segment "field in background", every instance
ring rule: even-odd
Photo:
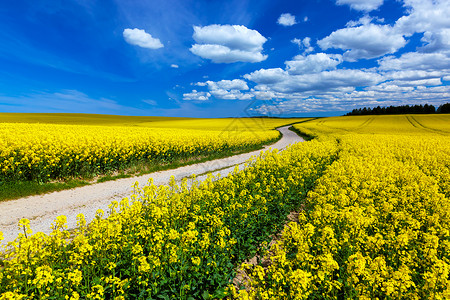
[[[271,130],[284,125],[304,121],[311,118],[294,118],[290,119],[272,118],[220,118],[216,119],[206,118],[188,118],[166,117],[130,116],[87,114],[53,113],[0,113],[0,123],[35,123],[44,124],[77,125],[112,126],[166,128],[193,129],[226,131],[243,130]]]
[[[331,135],[336,136],[348,134],[377,134],[400,135],[412,135],[416,136],[429,135],[447,136],[450,135],[450,115],[439,115],[432,114],[428,115],[393,115],[371,116],[356,116],[334,117],[317,119],[294,126],[305,133],[315,136]]]
[[[96,176],[121,172],[128,173],[115,176],[128,176],[132,174],[150,172],[162,167],[176,167],[184,164],[216,158],[256,149],[277,139],[281,136],[275,128],[289,123],[301,121],[305,119],[203,119],[147,117],[71,114],[0,114],[0,183],[1,199],[32,194],[43,187],[49,186],[48,182],[58,180],[49,185],[58,189],[66,184],[70,187],[77,186],[77,180],[89,179]],[[18,185],[21,194],[16,193]]]
[[[210,179],[190,186],[186,180],[179,187],[174,183],[161,187],[149,186],[137,190],[136,194],[110,206],[110,216],[105,218],[102,210],[95,219],[88,227],[80,214],[78,230],[68,232],[65,228],[65,216],[55,219],[52,235],[31,235],[32,227],[27,219],[18,224],[25,230],[0,259],[0,297],[17,297],[29,295],[46,298],[46,293],[56,298],[143,299],[216,299],[220,298],[265,299],[450,299],[450,116],[422,115],[321,118],[294,125],[297,130],[314,137],[311,141],[294,145],[282,153],[268,152],[253,161],[248,168],[216,181]]]

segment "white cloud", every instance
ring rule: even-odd
[[[384,83],[366,88],[366,90],[371,91],[375,91],[384,93],[403,92],[409,92],[415,89],[412,87],[398,86],[391,82],[388,83]]]
[[[364,15],[364,16],[359,19],[360,20],[354,21],[353,20],[348,22],[347,21],[346,27],[355,27],[361,25],[367,25],[374,21],[381,23],[385,22],[383,18],[372,17],[368,15]]]
[[[307,73],[317,73],[326,70],[332,70],[336,69],[336,66],[342,62],[342,56],[337,54],[315,53],[317,54],[307,55],[308,56],[299,55],[294,57],[293,60],[285,62],[288,73],[292,75],[299,75]]]
[[[256,99],[261,100],[270,100],[276,97],[276,94],[274,92],[270,91],[263,91],[253,90],[252,93],[255,97]]]
[[[404,6],[409,10],[409,14],[398,19],[395,25],[396,29],[406,34],[411,35],[416,32],[424,32],[428,31],[435,32],[438,30],[450,27],[450,20],[449,16],[450,10],[450,2],[447,0],[404,0]]]
[[[303,46],[302,40],[297,38],[293,38],[295,39],[291,40],[291,42],[297,45],[298,45],[299,48],[302,48]]]
[[[404,0],[404,6],[408,9],[409,14],[398,19],[394,26],[397,31],[402,33],[406,36],[410,36],[416,33],[424,33],[422,41],[426,45],[419,51],[429,52],[450,50],[450,1],[446,0],[424,0],[420,1],[414,0]]]
[[[238,50],[232,50],[226,46],[218,45],[204,45],[194,44],[190,49],[191,52],[203,58],[212,60],[215,63],[224,63],[245,62],[249,62],[253,63],[262,61],[266,59],[268,55],[264,55],[259,52],[253,52]]]
[[[420,51],[425,52],[431,52],[446,51],[450,50],[450,29],[443,29],[436,32],[428,32],[430,31],[425,32],[421,40],[425,45],[421,48],[420,47]]]
[[[308,17],[306,15],[303,19],[304,22],[307,22],[308,21]]]
[[[378,8],[383,4],[383,0],[337,0],[336,3],[338,5],[349,5],[352,9],[369,12]]]
[[[277,83],[284,80],[286,78],[287,74],[283,69],[279,68],[273,68],[271,69],[261,69],[257,71],[255,71],[249,74],[244,75],[244,78],[255,82],[259,84],[264,84],[268,85]]]
[[[210,91],[210,92],[214,97],[218,99],[231,100],[250,100],[253,96],[252,94],[248,93],[243,93],[238,90],[231,90],[219,89],[215,89]]]
[[[183,100],[187,100],[202,101],[207,101],[211,95],[210,93],[206,92],[198,92],[197,90],[193,90],[191,93],[187,93],[183,94]]]
[[[205,82],[210,90],[220,89],[229,90],[248,90],[249,88],[247,84],[244,80],[239,79],[236,79],[232,80],[222,80],[217,82],[209,81]]]
[[[176,64],[171,64],[171,68],[178,68],[180,67]]]
[[[302,41],[302,43],[304,46],[308,48],[309,47],[311,47],[311,38],[309,37],[305,37]]]
[[[238,79],[232,80],[223,80],[215,82],[214,81],[198,82],[194,84],[202,87],[207,86],[209,90],[209,94],[213,96],[218,99],[233,100],[248,100],[253,98],[253,94],[249,93],[242,93],[241,91],[250,90],[247,84],[244,80]],[[199,93],[196,90],[195,93]]]
[[[272,91],[284,93],[295,93],[309,91],[324,91],[335,90],[341,88],[350,88],[373,85],[382,81],[382,76],[373,72],[366,72],[359,70],[350,70],[344,69],[329,71],[323,71],[318,73],[299,75],[291,75],[286,71],[279,68],[273,69],[263,69],[244,75],[244,78],[255,82],[268,88]]]
[[[241,25],[215,25],[217,24],[202,27],[194,26],[194,32],[193,37],[196,42],[190,49],[191,52],[203,58],[209,59],[216,63],[252,62],[259,62],[265,60],[268,56],[262,54],[263,44],[268,40],[257,31],[249,29]]]
[[[290,41],[293,43],[297,45],[301,50],[303,49],[305,53],[308,53],[313,51],[314,49],[315,48],[311,46],[311,38],[309,37],[305,37],[303,40],[295,38],[292,40]]]
[[[410,52],[402,55],[398,58],[393,56],[384,57],[378,61],[380,70],[423,70],[427,71],[446,70],[450,70],[450,56],[443,53],[426,53]]]
[[[141,101],[147,104],[152,106],[156,106],[157,104],[158,103],[154,100],[149,99],[145,99]]]
[[[281,14],[277,21],[278,24],[280,25],[287,26],[291,26],[296,24],[297,23],[294,15],[292,15],[289,13],[285,13]]]
[[[409,70],[399,71],[395,70],[393,71],[387,71],[382,73],[385,79],[390,80],[420,80],[425,79],[438,78],[442,77],[444,73],[441,71],[433,71],[413,70]]]
[[[430,79],[410,80],[401,80],[403,81],[398,80],[390,82],[389,83],[399,86],[409,86],[413,87],[424,86],[437,86],[442,84],[442,82],[440,78],[432,78]]]
[[[343,56],[345,60],[351,61],[355,61],[362,58],[369,59],[379,57],[387,54],[394,53],[399,49],[406,45],[406,41],[401,34],[396,32],[391,26],[383,25],[368,24],[363,26],[345,28],[335,31],[323,39],[318,41],[319,46],[324,50],[332,48],[347,50]]]
[[[151,34],[145,32],[145,30],[135,28],[133,29],[125,29],[123,32],[123,36],[126,42],[130,44],[139,46],[144,48],[153,49],[158,49],[164,47],[164,46],[160,41],[159,39],[155,38],[152,37]]]
[[[443,79],[445,81],[450,81],[450,75],[446,76],[444,76]]]

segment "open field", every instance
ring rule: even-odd
[[[296,129],[317,137],[316,141],[324,144],[335,142],[336,159],[328,168],[302,202],[304,206],[299,212],[298,221],[289,223],[275,244],[267,251],[266,258],[270,263],[268,267],[243,265],[252,278],[247,283],[247,289],[235,295],[236,297],[294,299],[306,298],[375,299],[448,299],[450,295],[450,283],[449,279],[450,259],[450,116],[420,115],[401,116],[375,116],[326,118],[296,125]]]
[[[0,276],[0,293],[4,296],[33,295],[37,297],[73,298],[162,299],[207,299],[228,297],[246,299],[448,299],[450,295],[450,116],[408,115],[323,118],[294,125],[296,129],[315,138],[308,142],[294,145],[281,153],[269,152],[253,161],[246,169],[215,181],[210,179],[188,187],[187,182],[158,187],[151,185],[138,190],[128,198],[111,204],[109,217],[105,218],[102,210],[88,227],[80,214],[78,230],[65,231],[65,216],[56,218],[51,236],[37,234],[30,236],[29,220],[22,220],[19,225],[25,230],[4,254]],[[235,278],[238,272],[247,274],[243,279]],[[292,222],[286,223],[288,213]]]
[[[411,135],[416,136],[433,135],[450,136],[450,115],[433,115],[397,115],[367,116],[359,116],[337,117],[324,118],[311,121],[295,127],[306,133],[310,133],[314,136],[323,135],[321,136],[330,135],[337,136],[349,134],[376,134],[399,135]]]
[[[0,202],[0,211],[4,212],[0,218],[0,231],[3,231],[4,239],[0,244],[6,244],[14,239],[23,231],[18,229],[17,224],[22,218],[30,219],[33,232],[43,232],[47,234],[51,233],[50,226],[56,217],[64,214],[67,218],[67,225],[69,230],[77,228],[77,215],[82,213],[89,224],[94,219],[98,208],[108,212],[108,205],[113,201],[120,201],[133,193],[135,184],[142,187],[148,184],[149,177],[156,186],[167,185],[174,180],[179,184],[184,178],[190,178],[192,174],[196,174],[196,180],[204,180],[211,174],[215,176],[219,174],[225,176],[239,168],[241,170],[245,168],[245,164],[251,157],[259,155],[270,148],[282,150],[291,144],[301,142],[302,138],[288,129],[289,125],[277,129],[282,133],[282,138],[275,143],[267,146],[262,149],[222,158],[188,165],[174,169],[154,172],[147,174],[117,179],[113,181],[98,182],[72,189]]]
[[[40,187],[43,183],[58,180],[71,187],[79,180],[89,179],[95,176],[109,174],[119,171],[130,173],[143,173],[155,170],[159,167],[171,165],[177,166],[198,160],[205,160],[257,149],[278,139],[280,135],[274,128],[290,123],[301,121],[302,119],[204,119],[149,117],[137,117],[71,114],[0,114],[0,184],[0,188],[6,196],[19,181],[22,190],[30,190],[29,194],[33,194],[33,185]],[[60,182],[49,183],[57,190]],[[21,193],[16,196],[26,196]]]

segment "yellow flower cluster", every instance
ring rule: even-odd
[[[136,189],[135,194],[118,202],[111,203],[108,217],[104,218],[105,212],[99,210],[95,219],[88,226],[82,214],[78,216],[78,228],[74,231],[66,231],[65,216],[58,217],[52,225],[53,232],[48,236],[41,233],[30,234],[30,221],[23,219],[19,225],[25,231],[0,254],[2,267],[0,274],[0,299],[7,299],[11,293],[18,297],[38,298],[93,299],[125,299],[149,298],[182,299],[221,298],[227,295],[229,282],[234,277],[238,263],[257,252],[259,243],[270,240],[270,236],[281,228],[285,218],[299,200],[334,159],[335,142],[324,143],[312,142],[303,146],[296,146],[280,154],[268,151],[260,157],[253,159],[247,169],[216,181],[212,178],[200,183],[193,179],[185,180],[179,187],[173,180],[169,186],[156,187],[150,181],[148,186]]]
[[[279,137],[279,133],[271,128],[260,127],[242,128],[227,128],[223,121],[222,126],[223,131],[218,130],[169,128],[155,128],[132,126],[110,126],[12,123],[0,123],[0,181],[31,180],[46,181],[50,179],[101,174],[111,171],[123,169],[139,163],[148,162],[162,163],[199,156],[205,156],[222,152],[241,150],[257,146],[274,140]],[[181,126],[180,122],[174,122],[176,126]],[[171,126],[169,121],[166,126]]]
[[[265,268],[246,264],[241,267],[250,275],[246,290],[235,292],[234,297],[244,299],[309,299],[313,298],[374,299],[450,299],[450,134],[443,123],[450,120],[448,116],[370,116],[372,117],[323,119],[297,125],[297,129],[317,135],[322,142],[332,138],[338,141],[338,158],[315,183],[315,187],[308,193],[297,221],[287,224],[280,238],[267,251],[266,258],[269,262]],[[383,123],[390,119],[396,122]],[[390,125],[390,135],[386,133]],[[421,127],[416,124],[428,124]]]

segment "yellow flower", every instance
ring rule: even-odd
[[[191,260],[194,265],[199,266],[201,262],[201,259],[199,257],[195,256],[196,257],[192,257]]]

